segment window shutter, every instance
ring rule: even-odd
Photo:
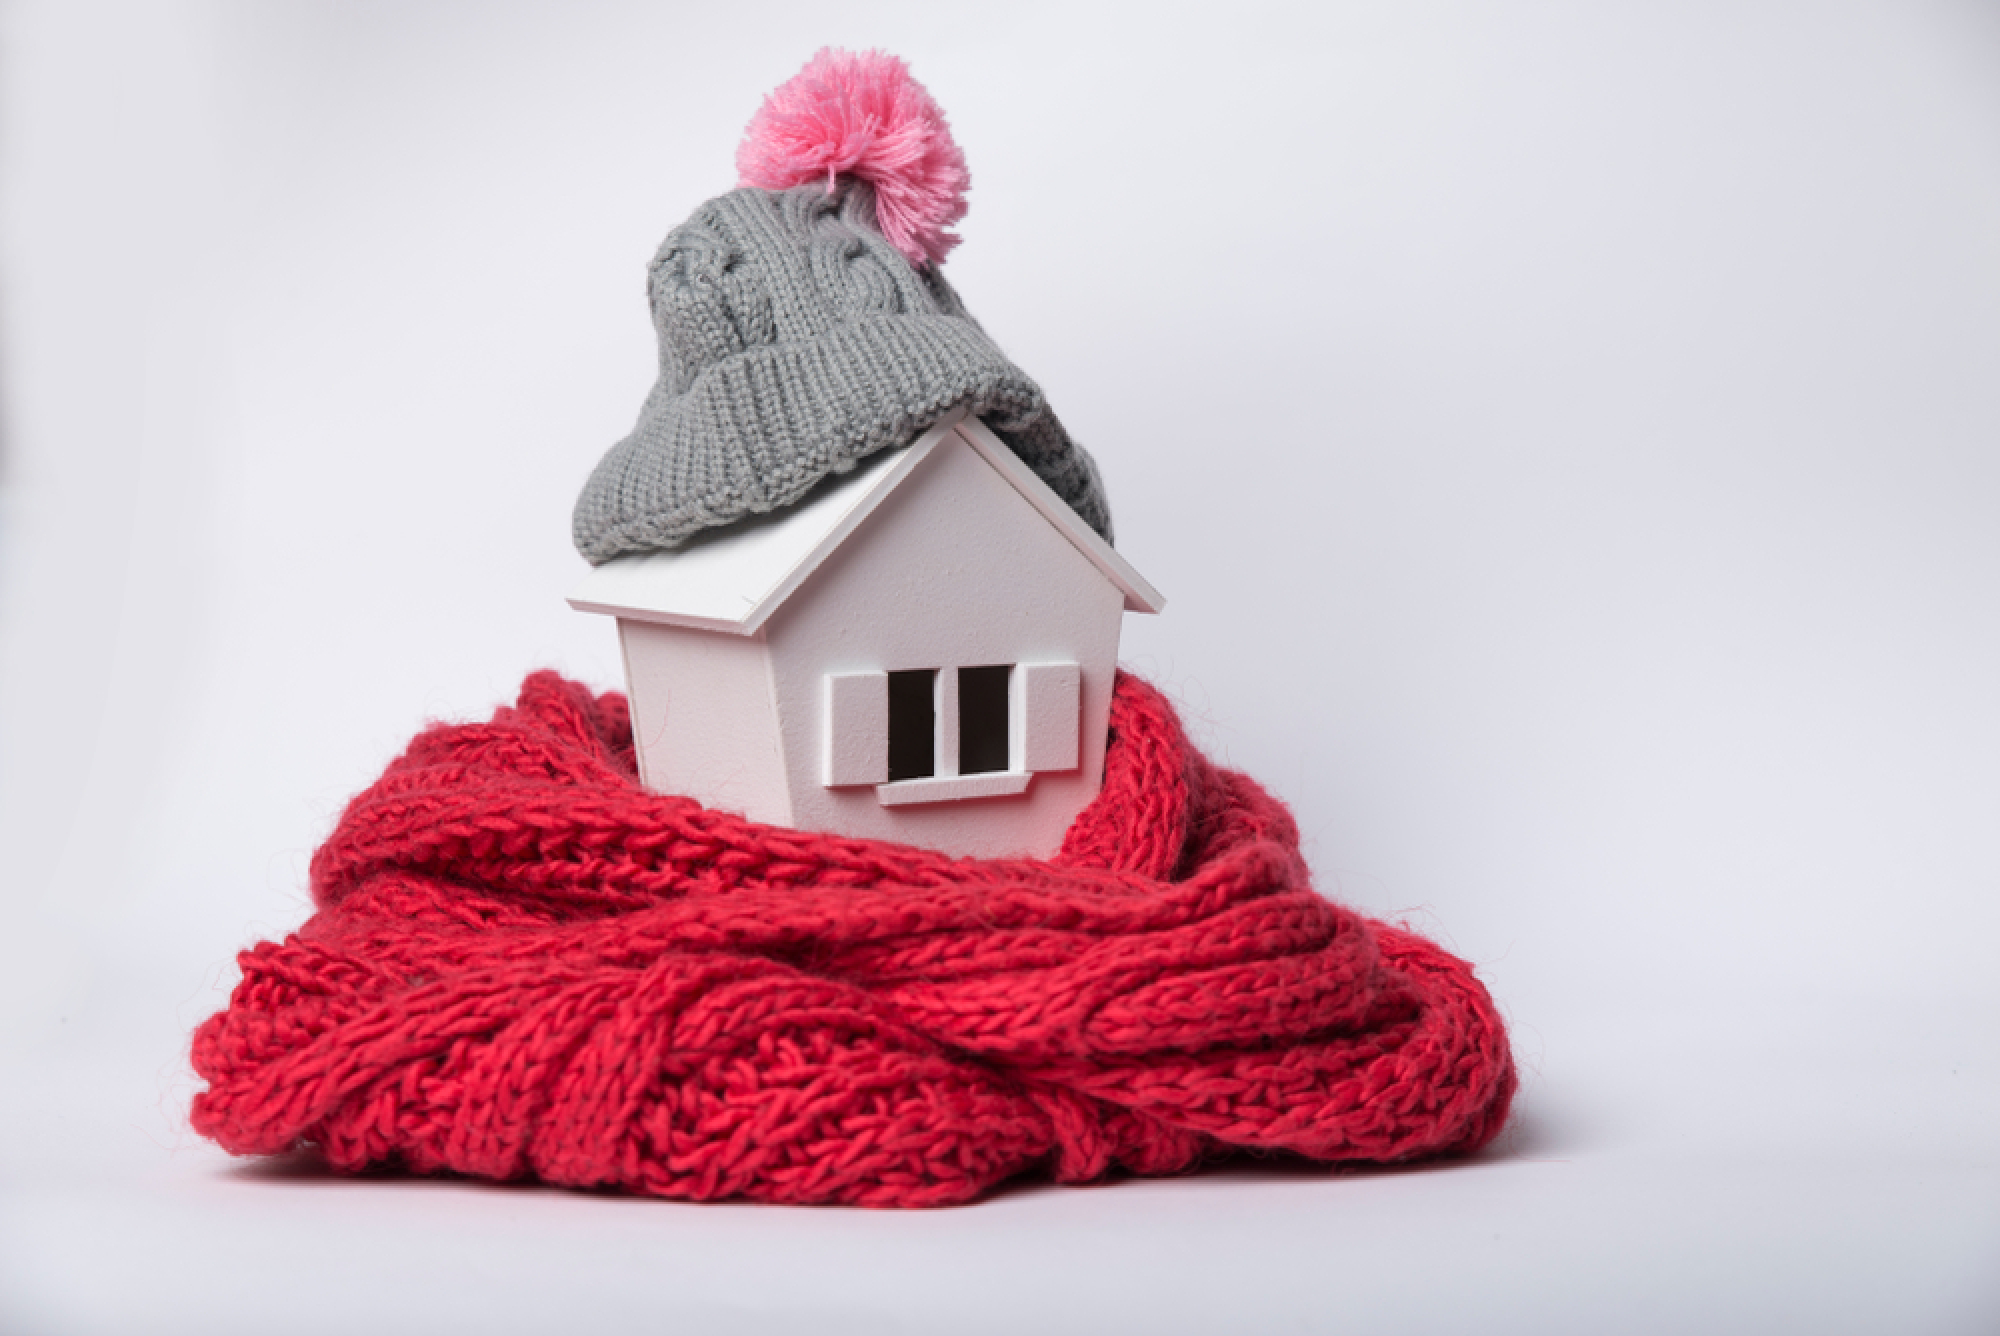
[[[1029,772],[1074,770],[1079,766],[1080,721],[1080,668],[1076,662],[1021,664],[1017,670],[1022,681],[1023,721],[1024,727],[1023,768]]]
[[[826,787],[879,784],[888,780],[888,677],[884,671],[829,675],[826,679],[824,769]]]

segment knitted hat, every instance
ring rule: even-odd
[[[649,293],[660,348],[659,375],[632,431],[596,467],[574,508],[573,541],[589,561],[676,546],[702,530],[790,505],[820,481],[876,451],[909,443],[957,405],[977,415],[1100,535],[1112,536],[1108,509],[1093,462],[1068,436],[1035,385],[984,334],[940,272],[969,177],[940,111],[898,58],[875,53],[858,56],[828,50],[765,101],[738,154],[743,186],[706,203],[669,234],[650,266]]]

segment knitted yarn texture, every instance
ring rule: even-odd
[[[1110,513],[1094,462],[1068,435],[1039,388],[987,337],[937,267],[914,268],[876,228],[875,191],[867,181],[843,179],[832,193],[819,183],[782,191],[739,189],[710,200],[667,236],[649,269],[649,299],[659,346],[659,373],[632,431],[602,458],[578,498],[571,522],[575,546],[593,564],[627,553],[673,548],[704,531],[794,504],[819,482],[878,450],[909,444],[954,407],[965,406],[988,426],[1096,531],[1111,539]]]
[[[816,182],[833,188],[842,174],[868,183],[875,193],[875,221],[885,239],[916,268],[937,267],[960,241],[947,229],[966,215],[970,173],[941,108],[898,57],[879,51],[856,53],[825,47],[796,75],[768,95],[747,129],[736,154],[741,186],[781,191]]]
[[[1329,902],[1313,891],[1288,810],[1247,777],[1215,766],[1191,747],[1165,699],[1130,675],[1118,680],[1104,787],[1052,861],[957,860],[912,847],[772,828],[639,787],[624,700],[539,672],[488,723],[431,726],[349,808],[311,865],[316,912],[295,935],[246,950],[230,1005],[196,1033],[194,1128],[236,1154],[273,1154],[312,1143],[342,1172],[384,1165],[688,1198],[915,1206],[961,1203],[1027,1171],[1081,1183],[1116,1169],[1169,1174],[1236,1150],[1288,1153],[1324,1163],[1395,1162],[1478,1149],[1502,1127],[1516,1080],[1500,1017],[1469,966],[1422,939]]]

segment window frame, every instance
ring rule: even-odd
[[[1081,764],[1082,698],[1081,665],[1072,660],[1043,660],[827,674],[824,696],[823,784],[830,788],[872,786],[883,806],[898,806],[1025,793],[1036,774],[1073,771]],[[961,673],[969,669],[1007,668],[1005,696],[1007,768],[962,772]],[[932,774],[890,779],[894,727],[891,694],[891,672],[926,673],[933,683],[932,734]]]

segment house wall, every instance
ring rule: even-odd
[[[941,445],[765,625],[784,752],[794,762],[787,771],[791,825],[915,843],[964,856],[1046,856],[1056,851],[1072,818],[1099,790],[1123,602],[1121,592],[966,444],[953,438]],[[1036,774],[1024,794],[885,808],[872,787],[825,788],[820,757],[826,727],[824,677],[830,673],[936,668],[1070,659],[1081,665],[1081,765],[1073,772]]]
[[[762,822],[794,825],[789,786],[774,704],[766,638],[619,620],[641,780],[656,791],[687,795],[720,810],[735,811]]]

